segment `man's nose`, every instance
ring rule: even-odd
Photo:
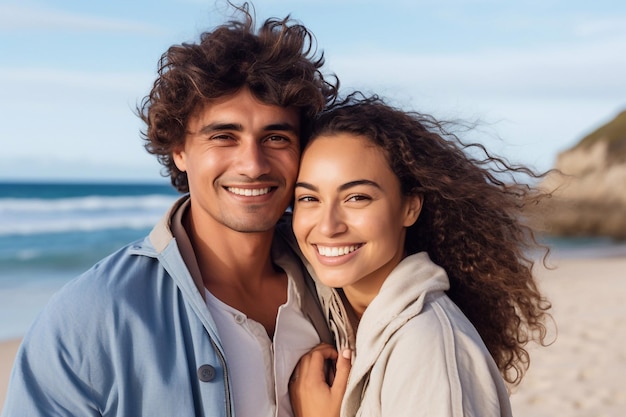
[[[256,142],[245,144],[241,146],[237,155],[237,172],[250,178],[256,178],[269,173],[271,167],[267,156],[261,144]]]

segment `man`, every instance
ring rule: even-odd
[[[315,345],[330,338],[316,298],[307,285],[305,270],[275,228],[291,201],[300,153],[299,139],[312,117],[336,96],[337,87],[324,80],[320,72],[324,57],[313,58],[312,36],[304,27],[287,20],[269,19],[255,34],[253,19],[244,7],[245,20],[230,22],[202,35],[200,43],[172,46],[160,60],[159,77],[138,111],[145,124],[146,147],[165,166],[176,189],[189,194],[180,199],[145,240],[129,245],[100,262],[57,294],[28,332],[17,355],[3,414],[7,416],[286,416],[292,413],[287,390],[288,379],[299,358]]]

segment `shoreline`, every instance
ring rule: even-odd
[[[548,260],[549,270],[537,261],[536,275],[539,288],[552,304],[551,313],[559,330],[556,340],[547,347],[541,347],[533,343],[528,346],[531,359],[530,367],[520,385],[512,389],[511,401],[514,417],[545,417],[557,415],[572,417],[614,417],[622,414],[626,406],[626,391],[622,387],[622,375],[626,367],[626,354],[622,348],[626,343],[626,254],[622,253],[611,256],[591,257],[551,256]],[[11,367],[20,339],[0,340],[0,410],[4,401]],[[549,341],[553,340],[554,329],[549,327]]]

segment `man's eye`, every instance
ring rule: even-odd
[[[266,138],[265,141],[268,145],[281,145],[281,146],[290,144],[292,141],[292,139],[286,136],[278,135],[271,135]]]
[[[232,140],[233,138],[232,136],[224,134],[218,134],[220,135],[215,135],[210,137],[211,140]]]

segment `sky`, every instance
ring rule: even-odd
[[[257,21],[290,15],[315,33],[318,50],[326,56],[325,74],[337,74],[344,91],[356,89],[379,94],[394,105],[432,115],[439,119],[479,122],[479,127],[467,133],[466,139],[479,142],[510,161],[542,170],[552,169],[559,154],[626,109],[626,2],[613,0],[580,1],[528,0],[259,0],[253,2]],[[140,132],[143,127],[134,111],[155,80],[158,60],[170,45],[196,41],[201,33],[232,18],[225,0],[53,0],[0,0],[0,180],[145,181],[162,181],[160,164],[144,150]]]

